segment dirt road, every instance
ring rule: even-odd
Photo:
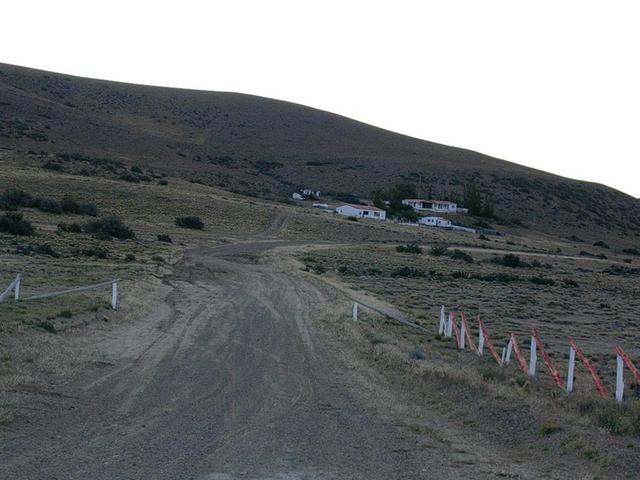
[[[349,479],[438,478],[443,467],[402,428],[366,405],[358,396],[351,373],[340,364],[313,325],[313,316],[333,309],[328,292],[253,262],[251,256],[278,242],[245,244],[190,252],[177,269],[167,294],[145,320],[118,329],[95,345],[96,350],[109,359],[109,365],[93,369],[59,391],[59,405],[33,417],[28,425],[20,425],[4,437],[0,450],[0,479],[263,479],[334,478]]]

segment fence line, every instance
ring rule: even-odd
[[[461,311],[461,323],[459,331],[455,318],[455,313],[449,312],[448,321],[445,321],[445,310],[443,305],[439,311],[438,334],[450,339],[454,333],[456,348],[465,350],[465,343],[469,344],[469,349],[478,355],[483,357],[485,345],[487,346],[498,365],[504,367],[510,363],[512,353],[515,354],[519,368],[525,375],[535,376],[537,363],[537,352],[539,351],[548,370],[556,385],[569,393],[573,392],[573,387],[575,372],[575,361],[577,357],[591,376],[598,394],[604,398],[610,398],[610,394],[593,365],[576,344],[573,338],[569,337],[569,359],[566,382],[566,387],[558,371],[553,364],[545,349],[537,329],[532,328],[528,365],[520,345],[514,333],[509,334],[508,341],[502,351],[502,358],[498,355],[493,346],[482,321],[478,314],[478,348],[473,343],[470,330],[465,314]],[[616,383],[615,398],[618,403],[622,403],[624,388],[624,371],[625,367],[630,370],[638,384],[640,384],[640,373],[631,360],[621,347],[616,346]]]
[[[4,301],[8,297],[13,290],[14,293],[14,299],[17,300],[19,299],[20,290],[21,274],[17,274],[16,277],[2,294],[0,294],[0,302]]]
[[[81,286],[33,295],[22,299],[23,301],[49,298],[69,294],[82,292],[97,289],[106,286],[111,285],[112,289],[111,300],[111,306],[115,311],[117,308],[118,296],[118,285],[119,279],[113,279],[111,280],[89,285]],[[18,274],[13,282],[9,286],[0,296],[0,302],[6,299],[13,290],[14,293],[14,297],[16,301],[20,299],[21,274]]]

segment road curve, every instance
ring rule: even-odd
[[[440,478],[438,462],[429,462],[416,438],[365,405],[353,388],[349,370],[343,368],[314,326],[314,318],[332,306],[326,292],[319,287],[291,278],[247,257],[284,242],[259,242],[189,251],[170,280],[172,288],[144,322],[119,329],[109,341],[120,346],[139,334],[145,346],[134,355],[114,357],[112,365],[87,373],[60,389],[56,407],[34,416],[29,423],[6,435],[0,447],[0,479],[198,479],[221,480],[244,479],[359,479]]]

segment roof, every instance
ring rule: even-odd
[[[449,204],[455,204],[455,202],[440,200],[434,200],[428,199],[430,200],[424,199],[405,199],[402,201],[409,202],[425,202],[430,203]]]
[[[343,206],[349,206],[356,209],[361,210],[367,210],[372,211],[385,212],[385,210],[372,206],[364,205],[344,204],[336,208],[339,208]]]

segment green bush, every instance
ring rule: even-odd
[[[14,212],[8,212],[1,217],[0,218],[0,232],[16,235],[32,235],[35,233],[35,229],[29,221],[23,218],[22,213]]]
[[[135,237],[134,232],[118,217],[114,216],[111,216],[89,222],[85,226],[86,231],[94,234],[97,238],[104,239],[116,238],[121,239],[130,239]]]
[[[48,244],[35,244],[33,245],[18,245],[16,249],[16,254],[29,255],[47,255],[56,258],[61,256]]]
[[[204,223],[199,217],[195,216],[184,216],[182,217],[176,217],[175,222],[177,226],[183,228],[196,229],[200,230],[204,229]]]
[[[510,253],[504,255],[501,257],[497,257],[492,259],[493,263],[511,268],[527,268],[531,265],[521,260],[519,256]]]
[[[171,237],[167,234],[158,234],[157,236],[157,240],[163,242],[168,243],[172,243],[172,241]]]
[[[158,183],[163,186],[167,186],[169,182],[168,181],[167,179],[160,179]]]

